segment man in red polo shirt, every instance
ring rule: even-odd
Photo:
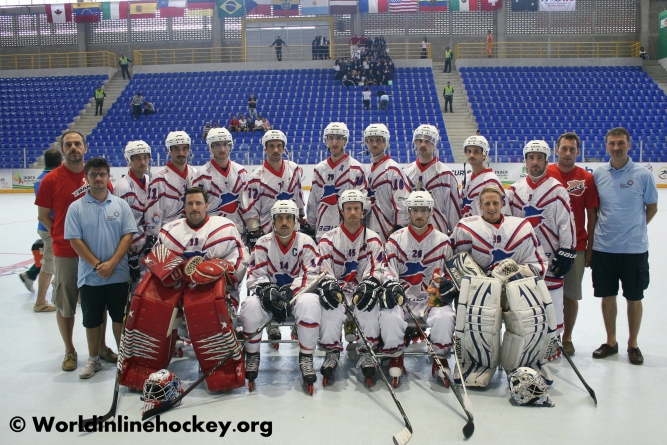
[[[575,351],[572,341],[572,333],[578,311],[578,302],[582,297],[582,278],[585,267],[590,267],[592,257],[593,239],[594,230],[597,219],[597,208],[599,204],[599,199],[593,175],[584,169],[575,165],[576,159],[580,153],[579,147],[580,139],[575,133],[569,132],[560,136],[557,141],[556,147],[558,162],[547,167],[547,175],[557,179],[568,191],[575,222],[577,242],[576,247],[577,255],[574,266],[564,277],[564,328],[562,340],[564,349],[570,355],[574,355]]]
[[[64,227],[67,211],[71,203],[84,196],[89,187],[84,178],[84,158],[88,147],[82,134],[76,131],[68,131],[62,136],[60,144],[64,159],[64,163],[42,179],[35,203],[38,207],[38,219],[50,233],[53,243],[55,271],[53,285],[52,301],[57,310],[56,316],[59,330],[65,345],[66,352],[62,367],[63,371],[74,371],[77,366],[77,355],[73,342],[73,332],[78,296],[77,278],[78,268],[78,256],[71,246],[69,241],[64,239]],[[99,347],[99,357],[110,362],[116,362],[118,356],[105,344],[106,319],[105,315]]]

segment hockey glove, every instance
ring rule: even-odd
[[[405,292],[402,286],[395,280],[391,280],[383,284],[382,291],[379,297],[380,307],[384,309],[391,309],[398,305],[402,306],[406,300]]]
[[[381,291],[381,283],[377,278],[370,276],[363,278],[353,295],[353,304],[357,305],[357,310],[370,312],[374,307],[378,299],[379,295],[378,291]]]
[[[300,232],[303,233],[313,239],[313,241],[316,241],[316,232],[308,223],[304,221],[304,223],[300,225]]]
[[[565,249],[561,248],[556,252],[556,256],[553,258],[551,268],[550,270],[555,278],[559,278],[563,276],[568,273],[574,264],[575,259],[577,254],[575,250],[571,249]]]
[[[451,302],[458,298],[459,292],[454,282],[448,277],[443,277],[443,278],[439,285],[440,306],[450,306]]]
[[[293,292],[291,288],[291,285],[287,284],[280,287],[281,298],[289,303],[293,297]]]
[[[131,252],[127,254],[128,258],[128,262],[131,280],[134,281],[140,279],[140,275],[141,273],[139,267],[139,253]]]
[[[158,239],[156,236],[150,235],[147,238],[144,248],[143,252],[143,256],[144,256],[148,255],[157,241]]]
[[[257,285],[254,291],[258,297],[261,305],[264,310],[272,314],[275,321],[279,323],[283,323],[289,314],[289,303],[282,298],[282,294],[279,287],[273,283],[262,283]]]
[[[247,231],[246,234],[246,243],[248,248],[251,253],[260,237],[264,235],[263,231],[261,229],[254,232]]]
[[[322,280],[318,289],[317,289],[322,307],[326,310],[332,310],[338,307],[339,303],[341,303],[344,296],[338,283],[335,279],[327,277]]]

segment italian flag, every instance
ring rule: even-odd
[[[450,9],[453,11],[476,11],[479,9],[479,5],[478,0],[450,0]]]
[[[103,16],[103,20],[109,20],[128,19],[128,12],[129,2],[103,2],[102,5]]]

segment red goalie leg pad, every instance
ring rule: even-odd
[[[204,375],[210,370],[226,355],[233,351],[238,345],[229,313],[226,299],[225,280],[222,278],[214,283],[196,286],[188,286],[185,292],[183,302],[183,308],[193,348]],[[243,354],[240,349],[228,360],[206,379],[208,390],[212,392],[245,386],[245,370]]]
[[[177,329],[181,324],[182,313],[179,309],[183,291],[183,285],[176,288],[163,286],[160,280],[148,271],[135,291],[127,318],[124,337],[119,353],[119,365],[121,369],[120,384],[139,390],[143,390],[143,384],[150,374],[167,367],[172,357],[177,337]]]

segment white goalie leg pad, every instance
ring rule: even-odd
[[[490,277],[476,277],[466,276],[462,278],[456,317],[456,335],[457,339],[455,344],[461,367],[461,373],[456,369],[454,379],[459,383],[463,377],[467,386],[480,387],[486,387],[496,370],[500,354],[500,328],[502,320],[501,298],[502,282],[496,278]]]
[[[564,299],[563,288],[563,282],[561,279],[559,283],[554,282],[552,278],[547,277],[545,280],[552,301],[556,319],[557,329],[557,333],[560,334],[562,333],[564,324],[564,304],[563,297]]]
[[[556,319],[553,306],[549,292],[544,281],[534,277],[514,281],[506,284],[506,294],[509,310],[503,313],[506,330],[504,334],[500,362],[502,366],[508,374],[518,367],[527,366],[542,372],[541,367],[550,339],[556,333]]]

